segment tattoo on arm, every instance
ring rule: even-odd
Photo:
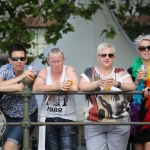
[[[45,82],[46,82],[44,78],[41,76],[36,76],[43,79],[44,81]]]

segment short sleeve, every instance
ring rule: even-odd
[[[8,69],[6,65],[3,65],[0,69],[0,78],[3,78],[4,81],[6,79],[6,75],[8,71]]]
[[[88,66],[90,67],[87,67],[81,75],[81,76],[85,78],[90,82],[92,81],[92,66]]]

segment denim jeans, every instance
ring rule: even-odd
[[[6,140],[7,140],[11,141],[15,143],[20,147],[22,146],[23,142],[23,130],[22,126],[7,126],[6,132],[3,138],[5,144]],[[22,122],[23,118],[12,118],[5,114],[6,120],[8,122]],[[36,111],[30,115],[30,118],[31,122],[37,122],[37,112],[38,112],[36,108]],[[32,133],[35,127],[36,126],[31,126],[30,130],[30,134]]]
[[[45,143],[46,147],[46,150],[77,150],[78,141],[77,137],[78,133],[78,126],[64,126],[58,125],[60,126],[46,126],[46,139]],[[46,122],[71,122],[71,120],[68,120],[60,118],[48,118],[47,117]]]

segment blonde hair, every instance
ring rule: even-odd
[[[133,43],[135,44],[136,48],[138,48],[140,43],[144,40],[146,40],[150,41],[150,34],[148,35],[140,35],[135,39],[134,39]]]
[[[107,48],[111,48],[113,51],[113,53],[115,53],[115,49],[113,45],[109,43],[102,43],[98,45],[97,51],[97,55],[99,55],[101,51],[102,51]]]

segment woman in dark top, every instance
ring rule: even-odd
[[[131,68],[128,69],[128,71],[131,75],[134,82],[136,86],[136,90],[139,91],[144,91],[144,93],[142,94],[134,94],[132,97],[132,101],[130,105],[131,117],[131,121],[134,122],[150,122],[150,110],[149,112],[150,107],[146,104],[150,103],[150,101],[147,96],[150,94],[150,93],[148,90],[147,80],[148,78],[147,73],[148,75],[148,70],[150,70],[150,35],[144,35],[146,36],[140,35],[134,41],[134,43],[136,46],[137,51],[139,55],[135,60],[134,58]],[[131,133],[129,141],[131,143],[133,143],[134,149],[135,150],[150,150],[150,126],[144,125],[141,126],[135,125],[131,127]],[[143,69],[143,65],[148,69],[145,70]]]

